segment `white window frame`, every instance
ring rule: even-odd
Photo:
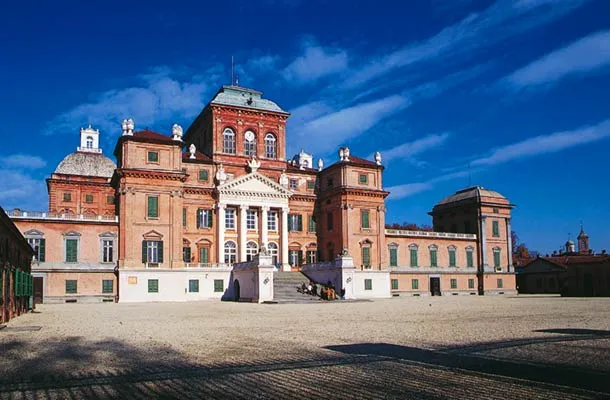
[[[265,142],[265,157],[268,158],[273,158],[273,159],[277,158],[277,139],[275,135],[271,133],[267,133],[264,140]]]
[[[254,258],[258,253],[259,252],[257,243],[253,241],[249,241],[246,245],[246,261],[252,261]]]
[[[160,242],[156,241],[147,240],[146,242],[147,250],[147,264],[158,264],[159,262],[159,243]]]
[[[279,247],[277,243],[273,242],[269,242],[267,247],[268,247],[269,254],[272,258],[272,261],[274,265],[278,263],[279,257]]]
[[[256,139],[256,135],[253,131],[249,130],[244,133],[244,155],[249,156],[256,156],[257,152]],[[248,132],[251,132],[254,136],[254,137],[252,141],[248,141],[245,137]]]
[[[267,223],[268,231],[278,232],[277,214],[277,211],[270,211],[268,212]]]
[[[246,212],[246,222],[247,230],[253,231],[257,231],[258,223],[258,215],[257,210],[252,209],[248,209]]]
[[[114,263],[115,253],[114,249],[115,247],[115,243],[114,239],[110,238],[102,238],[101,241],[102,258],[101,261],[103,263]]]
[[[223,153],[230,154],[236,154],[236,140],[235,133],[232,129],[227,127],[223,131]]]
[[[237,260],[237,246],[235,242],[231,240],[229,240],[224,243],[224,263],[227,264],[232,264],[236,262]]]
[[[212,210],[208,209],[198,209],[202,211],[200,212],[198,216],[199,219],[198,224],[199,228],[207,228],[209,225],[209,221],[211,217],[211,214]]]
[[[227,208],[225,211],[225,229],[235,229],[235,223],[236,209],[232,208]]]

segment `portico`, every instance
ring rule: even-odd
[[[222,183],[217,186],[218,201],[217,206],[217,239],[218,262],[228,264],[247,261],[252,252],[255,242],[257,251],[263,245],[267,247],[276,264],[281,264],[283,270],[290,270],[288,255],[288,215],[289,211],[288,202],[292,192],[274,181],[256,172],[252,172],[244,176],[231,181]]]

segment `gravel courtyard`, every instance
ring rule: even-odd
[[[397,298],[367,302],[263,305],[214,301],[186,303],[38,305],[36,312],[15,319],[0,331],[0,398],[287,398],[422,398],[426,399],[447,398],[610,398],[610,299],[589,299],[546,297],[457,297]]]

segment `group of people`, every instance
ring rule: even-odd
[[[307,283],[303,282],[300,288],[298,288],[298,291],[304,294],[315,296],[320,296],[324,300],[337,300],[338,298],[335,288],[332,282],[328,281],[326,285],[322,285],[319,295],[318,292],[318,286],[315,281],[311,280]],[[342,289],[340,298],[343,299],[344,297],[345,291],[346,290]]]

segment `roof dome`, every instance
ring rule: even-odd
[[[567,241],[566,244],[568,246],[573,246],[575,244],[571,239]]]
[[[108,178],[112,177],[116,168],[116,164],[110,159],[98,153],[80,152],[75,152],[67,156],[60,162],[54,173],[61,174],[87,176],[103,177]]]
[[[486,189],[480,186],[474,186],[457,191],[456,193],[441,200],[435,205],[443,205],[458,202],[463,200],[472,199],[489,198],[493,199],[497,199],[506,204],[508,201],[504,196],[497,192]]]

